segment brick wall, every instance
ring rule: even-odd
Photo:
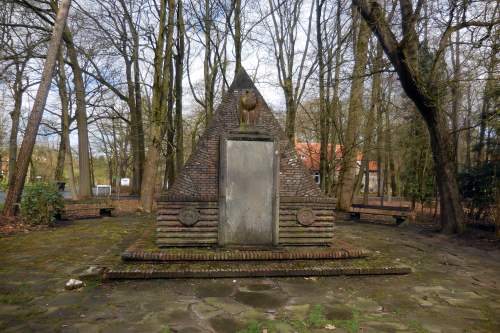
[[[157,245],[161,247],[170,246],[213,246],[218,244],[218,229],[219,225],[218,202],[210,202],[197,201],[193,202],[158,202],[157,223]],[[333,235],[334,219],[333,205],[327,201],[300,201],[296,198],[286,198],[280,203],[279,218],[279,244],[285,246],[322,245],[327,245],[331,243]],[[184,208],[195,208],[199,213],[199,220],[194,226],[185,226],[179,220],[179,212]],[[310,225],[304,226],[298,222],[297,213],[301,208],[311,208],[315,216],[314,222]]]

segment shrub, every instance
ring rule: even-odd
[[[27,221],[28,223],[38,225],[49,225],[53,224],[55,220],[55,216],[61,212],[64,206],[63,196],[58,191],[56,186],[57,185],[43,182],[37,182],[32,184],[25,186],[21,203],[21,211],[23,216]]]
[[[3,177],[5,178],[0,178],[0,191],[7,192],[8,187],[8,183],[7,178]]]
[[[499,169],[500,164],[497,160],[483,163],[479,166],[464,170],[458,176],[461,195],[465,202],[466,214],[476,220],[488,220],[493,219],[493,215],[495,206],[496,193],[497,187],[500,181],[500,176]]]

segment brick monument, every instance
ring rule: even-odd
[[[245,71],[240,69],[193,152],[169,190],[161,195],[158,205],[156,244],[161,247],[197,246],[262,246],[331,245],[334,217],[332,200],[324,196],[302,164],[294,149],[261,95]]]

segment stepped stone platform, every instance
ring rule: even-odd
[[[154,230],[150,229],[145,232],[143,236],[122,253],[122,263],[106,268],[103,274],[103,278],[109,280],[117,279],[194,278],[279,277],[308,276],[372,275],[407,274],[412,270],[408,267],[395,264],[388,258],[378,256],[371,257],[370,252],[364,249],[354,247],[340,239],[334,239],[331,246],[313,247],[279,247],[259,248],[255,247],[221,248],[159,248],[155,245]]]

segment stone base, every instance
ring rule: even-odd
[[[335,240],[334,245],[328,246],[306,247],[289,246],[267,247],[232,247],[192,248],[158,248],[154,243],[153,230],[147,230],[141,237],[122,253],[122,261],[152,262],[159,263],[166,262],[191,261],[251,261],[310,260],[316,259],[327,260],[338,259],[361,258],[368,256],[369,251],[360,248],[356,248],[340,240]]]
[[[329,248],[313,249],[305,249],[283,248],[281,249],[272,249],[266,250],[262,249],[254,250],[247,250],[207,249],[202,251],[190,249],[168,251],[127,251],[122,254],[122,260],[127,261],[169,262],[174,261],[238,261],[261,260],[293,260],[316,259],[335,259],[358,258],[366,257],[368,252],[361,249],[349,250]]]
[[[376,263],[371,264],[340,261],[324,261],[320,262],[311,260],[306,261],[280,262],[273,261],[269,262],[214,262],[192,263],[154,264],[125,264],[107,269],[103,275],[104,280],[123,279],[148,279],[161,278],[166,279],[189,278],[226,278],[259,277],[293,277],[316,276],[336,276],[383,275],[408,274],[412,270],[408,267]]]
[[[144,279],[163,278],[167,279],[178,278],[218,278],[320,276],[408,274],[412,271],[409,267],[394,264],[391,260],[378,254],[371,256],[369,251],[353,247],[339,239],[335,239],[336,247],[309,247],[241,248],[175,248],[161,249],[155,246],[152,230],[147,230],[143,236],[126,250],[122,255],[122,263],[106,268],[102,275],[104,279]]]

